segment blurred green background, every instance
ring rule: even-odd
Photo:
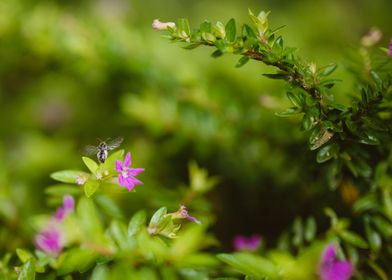
[[[337,99],[347,103],[347,96],[354,93],[352,79],[345,71],[346,50],[356,48],[361,37],[374,25],[382,30],[384,47],[392,36],[391,0],[237,1],[178,0],[156,1],[99,0],[95,1],[59,0],[36,1],[22,0],[0,0],[0,217],[0,254],[20,246],[31,246],[32,230],[28,218],[54,208],[43,190],[53,183],[48,174],[57,170],[83,168],[79,150],[86,144],[97,144],[97,138],[125,136],[123,147],[132,152],[134,167],[145,167],[146,171],[141,177],[144,183],[135,194],[123,194],[118,200],[128,216],[136,209],[147,206],[153,208],[165,205],[176,209],[181,199],[181,188],[188,183],[188,163],[193,160],[220,178],[220,183],[209,196],[210,204],[195,200],[196,208],[214,212],[216,220],[213,230],[228,251],[233,235],[259,233],[271,240],[291,223],[294,217],[312,214],[321,218],[323,206],[331,205],[343,211],[348,211],[338,192],[330,192],[322,179],[324,165],[317,165],[307,146],[306,137],[299,129],[299,119],[284,119],[273,115],[289,106],[285,96],[283,83],[263,78],[261,73],[270,73],[274,70],[253,61],[240,69],[233,68],[238,57],[229,56],[218,59],[211,58],[209,48],[199,48],[191,52],[169,42],[151,28],[151,20],[174,21],[181,17],[189,18],[191,25],[196,26],[205,19],[226,21],[234,17],[240,22],[248,22],[247,11],[271,10],[270,22],[275,27],[286,25],[282,32],[287,44],[298,48],[298,54],[320,66],[335,61],[341,66],[335,74],[346,80],[333,88]]]

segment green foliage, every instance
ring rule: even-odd
[[[169,3],[143,2],[143,13],[137,1],[128,7],[126,1],[74,2],[16,0],[1,4],[0,38],[1,74],[2,131],[4,140],[0,145],[0,244],[0,279],[204,279],[232,277],[251,279],[316,279],[322,249],[332,241],[339,245],[339,259],[347,259],[355,265],[356,277],[360,279],[389,279],[392,273],[388,265],[391,261],[392,215],[390,137],[390,68],[385,57],[363,44],[358,50],[359,62],[351,67],[326,62],[342,53],[340,46],[358,36],[358,30],[365,30],[367,24],[385,24],[383,32],[388,37],[389,9],[378,13],[372,4],[358,3],[350,12],[334,13],[348,3],[332,1],[334,12],[316,2],[287,3],[282,19],[290,23],[289,30],[273,27],[269,12],[249,13],[250,24],[238,25],[233,17],[225,23],[204,21],[198,29],[191,28],[187,19],[177,20],[176,28],[168,27],[169,39],[183,42],[185,50],[204,45],[213,47],[212,57],[221,57],[228,53],[238,55],[238,60],[211,62],[199,48],[194,58],[163,43],[153,32],[137,25],[159,12],[161,17],[183,13],[196,18],[221,17],[231,18],[243,3],[228,0],[224,8],[211,2],[188,3],[183,11]],[[131,193],[119,188],[114,163],[123,158],[124,150],[110,152],[110,157],[102,164],[91,158],[80,159],[74,151],[95,137],[124,135],[141,165],[146,167],[145,184]],[[53,222],[53,208],[59,205],[66,194],[76,197],[76,211],[68,215],[61,224],[64,241],[62,253],[56,255],[36,249],[36,235]],[[262,230],[263,245],[256,253],[242,252],[215,255],[210,252],[228,251],[228,240],[236,233]],[[203,223],[197,225],[174,218],[180,204],[185,204]],[[299,49],[318,64],[327,63],[323,68],[302,60],[295,49],[288,46],[294,40]],[[326,206],[333,208],[325,211],[332,221],[329,229],[320,212]],[[355,87],[348,82],[345,68],[355,73]],[[360,26],[346,23],[360,13]],[[275,249],[276,232],[287,226],[283,232]],[[279,111],[285,119],[274,118],[272,111]],[[214,229],[222,239],[222,245],[211,233]],[[261,70],[268,79],[255,79]],[[281,94],[283,82],[288,100]],[[235,73],[229,64],[242,69]],[[47,174],[58,183],[52,184]]]
[[[385,114],[388,110],[389,99],[388,90],[392,82],[389,76],[384,82],[375,70],[368,70],[372,78],[366,85],[361,85],[362,95],[362,101],[353,100],[353,105],[347,107],[334,102],[329,91],[336,81],[328,78],[337,68],[337,64],[331,64],[317,69],[316,64],[307,64],[301,61],[294,53],[294,48],[285,47],[281,36],[276,37],[277,31],[270,28],[268,22],[269,12],[261,12],[257,17],[249,10],[249,14],[254,26],[243,25],[241,36],[236,36],[236,25],[233,18],[225,25],[224,37],[222,32],[218,34],[220,23],[210,28],[201,27],[188,34],[186,40],[173,31],[169,34],[172,40],[185,42],[192,45],[205,45],[217,48],[213,53],[214,58],[227,52],[243,55],[236,66],[241,66],[250,59],[256,60],[277,68],[277,73],[264,75],[273,79],[281,79],[286,81],[290,90],[287,95],[294,107],[282,114],[287,115],[303,113],[302,128],[307,131],[311,131],[310,141],[312,150],[320,149],[317,153],[317,162],[322,163],[332,159],[339,160],[347,158],[344,162],[347,168],[355,176],[369,177],[371,172],[366,161],[372,160],[363,152],[362,144],[371,145],[391,142],[390,134],[386,131],[391,131],[390,122],[390,116]],[[220,37],[213,42],[203,39],[202,33],[205,34],[208,30],[211,36]],[[372,150],[373,154],[380,150]],[[378,126],[370,125],[377,122]],[[331,142],[325,146],[325,142]],[[379,152],[378,156],[383,157]]]
[[[363,40],[374,40],[371,44],[363,43],[360,51],[365,61],[365,79],[362,74],[357,76],[359,93],[353,97],[350,105],[339,104],[334,99],[331,89],[338,80],[329,78],[337,68],[337,64],[330,64],[317,69],[316,64],[303,62],[295,53],[295,49],[285,46],[283,37],[277,35],[277,30],[271,29],[268,20],[269,12],[263,11],[256,16],[248,10],[253,26],[245,24],[240,28],[241,34],[237,36],[235,19],[230,19],[223,30],[220,21],[215,25],[208,23],[208,28],[203,24],[184,38],[178,35],[173,29],[169,30],[169,38],[174,41],[184,42],[192,46],[204,45],[214,48],[212,56],[217,57],[227,53],[242,55],[236,67],[240,67],[250,60],[255,60],[276,68],[278,72],[264,75],[269,78],[287,82],[287,96],[293,107],[277,115],[285,117],[302,114],[301,128],[309,134],[310,151],[316,150],[316,161],[320,163],[331,162],[327,175],[330,187],[334,189],[340,185],[343,198],[350,203],[357,200],[353,207],[356,212],[364,213],[359,220],[362,224],[361,230],[357,232],[349,229],[350,225],[349,219],[339,218],[333,210],[328,208],[325,212],[331,219],[331,226],[327,238],[339,241],[346,249],[351,262],[362,268],[356,273],[365,278],[367,265],[380,279],[385,279],[389,273],[383,265],[384,260],[392,258],[389,251],[384,255],[380,254],[383,242],[382,237],[390,239],[389,222],[391,222],[392,204],[389,177],[389,161],[385,162],[385,151],[389,151],[392,143],[391,134],[390,96],[392,85],[392,77],[372,66],[370,62],[369,48],[377,41],[374,34]],[[282,269],[278,275],[279,264],[284,258],[279,257],[272,262],[258,256],[240,253],[218,255],[220,259],[251,279],[280,279],[284,274],[287,279],[312,279],[317,272],[311,269],[301,275],[296,275],[293,271]],[[294,219],[291,239],[288,233],[283,234],[279,246],[285,250],[293,250],[299,252],[296,263],[300,263],[303,248],[307,246],[311,249],[316,233],[316,220],[311,217],[304,224],[301,218]],[[365,194],[357,201],[359,186],[351,184],[348,180],[354,180],[359,184],[367,186]],[[375,175],[372,166],[376,162],[380,164]],[[370,250],[370,256],[359,251]]]

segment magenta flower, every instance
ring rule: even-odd
[[[58,208],[55,214],[54,215],[54,219],[59,222],[60,222],[69,214],[74,211],[74,199],[72,196],[68,195],[65,195],[63,199],[63,207]]]
[[[354,271],[353,265],[349,261],[337,260],[337,248],[335,244],[330,244],[323,251],[320,263],[319,262],[318,272],[322,280],[346,280],[350,279]]]
[[[36,248],[48,254],[56,256],[60,254],[64,246],[62,234],[61,223],[64,219],[67,216],[74,211],[74,198],[70,195],[65,195],[63,198],[63,206],[58,208],[52,218],[48,225],[42,230],[38,234],[35,239]]]
[[[128,152],[125,157],[124,162],[122,162],[118,160],[116,162],[116,171],[120,173],[118,177],[118,181],[120,186],[125,187],[130,191],[133,189],[136,184],[144,184],[140,181],[134,177],[144,171],[144,168],[130,168],[131,162],[131,154],[132,153]]]
[[[260,246],[262,238],[260,235],[256,234],[248,238],[244,236],[241,235],[237,235],[233,240],[233,246],[235,250],[240,251],[244,250],[249,251],[256,251]]]
[[[387,54],[392,56],[392,40],[391,40],[388,47],[388,51]]]
[[[183,205],[181,205],[179,210],[176,212],[171,214],[174,219],[187,219],[191,221],[197,223],[195,224],[200,224],[201,222],[194,217],[189,215],[187,210],[185,206]]]
[[[37,236],[35,240],[35,243],[38,249],[48,254],[58,256],[61,252],[63,248],[61,232],[57,226],[50,225],[50,226],[41,231]]]

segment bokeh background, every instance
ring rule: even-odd
[[[150,27],[152,20],[172,21],[185,16],[194,27],[206,19],[225,22],[234,17],[240,22],[249,22],[247,15],[248,7],[256,13],[262,10],[271,10],[270,22],[275,27],[286,25],[282,32],[287,44],[298,48],[298,53],[307,61],[322,65],[336,61],[340,67],[334,76],[345,79],[333,89],[337,99],[345,103],[349,95],[355,93],[351,76],[345,69],[348,53],[355,53],[360,39],[374,25],[384,33],[382,44],[386,46],[392,35],[392,2],[388,0],[336,0],[270,1],[144,0],[99,0],[93,1],[65,0],[0,0],[0,253],[23,246],[30,246],[33,234],[29,218],[54,208],[44,189],[54,183],[48,174],[61,169],[84,168],[79,152],[85,144],[98,144],[98,138],[125,136],[124,148],[132,151],[134,166],[147,168],[141,178],[144,182],[133,195],[124,193],[116,199],[128,215],[142,207],[156,208],[165,205],[175,210],[189,181],[188,164],[193,160],[219,179],[219,183],[206,200],[195,201],[196,208],[215,213],[215,224],[212,230],[221,241],[223,250],[230,250],[233,235],[260,233],[271,243],[298,216],[315,215],[323,223],[322,207],[332,205],[343,215],[347,208],[341,193],[331,191],[322,179],[324,165],[315,164],[315,155],[308,148],[306,135],[300,130],[299,119],[278,117],[273,113],[285,110],[289,104],[285,96],[283,83],[263,78],[261,73],[272,73],[273,69],[252,61],[238,70],[234,66],[238,57],[228,56],[217,59],[210,58],[211,49],[204,48],[188,51],[168,41]]]

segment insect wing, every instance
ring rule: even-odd
[[[108,141],[107,145],[109,150],[112,150],[120,146],[121,142],[122,143],[124,139],[123,137],[118,137],[112,140]]]
[[[93,155],[98,153],[99,151],[99,150],[96,146],[88,145],[83,148],[82,153],[85,155]]]

